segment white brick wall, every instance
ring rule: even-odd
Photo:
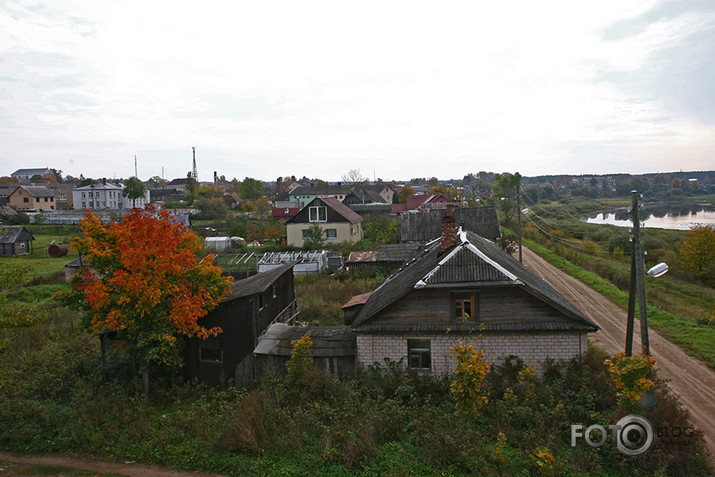
[[[474,336],[462,336],[463,339],[476,343],[480,349],[484,350],[485,358],[488,363],[494,362],[498,364],[510,355],[518,356],[527,364],[536,366],[537,375],[541,376],[543,372],[543,363],[546,358],[551,358],[556,361],[568,360],[587,351],[587,333],[533,334],[491,334],[480,337]],[[386,357],[395,362],[404,359],[403,363],[407,366],[408,339],[429,339],[431,344],[432,374],[443,375],[451,374],[455,368],[455,358],[451,356],[451,348],[458,343],[460,335],[435,335],[409,336],[357,334],[357,361],[360,365],[367,366],[376,363],[384,365]]]

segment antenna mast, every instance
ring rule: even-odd
[[[198,181],[197,169],[196,162],[196,147],[192,147],[193,153],[193,161],[192,178],[197,181]]]

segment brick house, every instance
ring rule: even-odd
[[[587,350],[587,334],[598,330],[597,326],[546,282],[488,240],[474,233],[457,228],[450,207],[442,221],[442,235],[425,246],[419,253],[372,292],[352,324],[357,340],[357,362],[365,366],[390,360],[404,362],[407,367],[438,375],[445,375],[454,372],[455,361],[450,350],[460,339],[470,339],[484,350],[487,361],[497,362],[512,355],[536,366],[538,375],[542,373],[544,359],[567,360],[580,355]]]

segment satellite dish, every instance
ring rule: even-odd
[[[656,277],[658,277],[666,273],[669,269],[667,264],[662,262],[649,269],[647,273],[647,274]]]

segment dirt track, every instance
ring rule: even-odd
[[[102,462],[80,457],[64,456],[29,456],[0,452],[0,462],[4,462],[50,466],[64,467],[108,474],[132,477],[212,477],[216,474],[195,473],[173,471],[155,467],[132,463],[114,463]],[[16,474],[9,468],[4,471],[0,470],[0,475],[28,475],[26,469],[19,469]],[[42,475],[49,475],[43,472]]]
[[[687,355],[682,349],[650,329],[649,334],[651,354],[655,360],[655,366],[660,377],[670,380],[669,387],[681,400],[690,413],[695,426],[704,432],[711,454],[715,454],[715,372],[700,361]],[[627,313],[609,300],[578,280],[553,266],[530,250],[523,249],[523,263],[548,282],[597,324],[602,329],[589,337],[593,343],[612,354],[623,352],[625,347],[625,334]],[[637,350],[641,349],[639,321],[636,320],[633,349]]]

